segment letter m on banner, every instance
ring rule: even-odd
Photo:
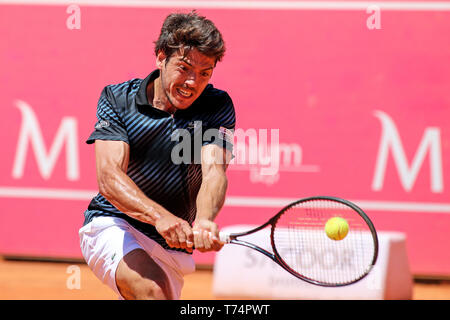
[[[78,148],[77,137],[77,123],[75,118],[71,117],[64,117],[61,122],[49,151],[47,151],[39,124],[36,116],[32,109],[26,102],[20,101],[16,101],[16,105],[21,112],[22,118],[22,124],[19,136],[12,174],[14,178],[19,179],[23,177],[28,148],[31,144],[36,159],[41,176],[46,180],[50,178],[51,174],[64,145],[66,146],[66,176],[68,180],[79,180]]]
[[[409,167],[399,134],[393,121],[387,114],[381,111],[375,111],[375,116],[381,121],[382,127],[382,133],[376,165],[375,173],[372,185],[373,191],[378,191],[382,189],[389,152],[391,151],[396,165],[403,188],[409,192],[412,188],[415,182],[417,176],[428,152],[429,155],[431,192],[440,193],[444,190],[440,132],[439,128],[433,127],[426,128],[419,146],[410,166]]]

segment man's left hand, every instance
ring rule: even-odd
[[[219,229],[216,223],[207,219],[201,219],[195,221],[193,226],[194,240],[194,244],[195,248],[201,252],[215,251],[219,251],[223,247],[224,243],[220,242],[219,237]]]

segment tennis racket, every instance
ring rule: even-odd
[[[298,278],[312,284],[329,287],[338,287],[352,284],[364,278],[372,269],[376,262],[378,253],[378,240],[376,231],[373,224],[363,210],[351,202],[334,197],[322,196],[301,199],[288,205],[261,226],[245,232],[235,233],[220,233],[220,242],[242,245],[256,250],[270,258],[287,271]],[[344,239],[336,241],[331,239],[327,236],[324,228],[328,219],[337,216],[343,218],[348,222],[349,228],[348,234]],[[271,227],[270,240],[273,253],[268,251],[255,244],[239,239],[259,231],[269,226]]]

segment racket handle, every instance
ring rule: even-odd
[[[230,243],[230,234],[225,232],[219,232],[219,238],[220,242],[225,243]]]
[[[219,232],[219,241],[226,244],[227,243],[229,243],[231,239],[230,238],[230,234],[225,232]],[[194,234],[198,234],[198,231],[194,231]],[[209,235],[212,236],[211,232],[209,232]]]

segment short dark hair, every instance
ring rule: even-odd
[[[183,55],[187,55],[190,50],[195,48],[204,55],[215,58],[216,63],[223,58],[225,51],[225,44],[221,34],[212,21],[208,20],[206,17],[200,16],[194,11],[186,14],[182,13],[173,13],[167,16],[163,24],[159,38],[155,43],[155,54],[157,55],[161,51],[169,58],[174,52],[181,51]]]

